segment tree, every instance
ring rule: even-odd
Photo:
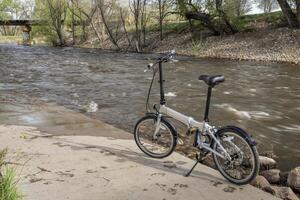
[[[158,13],[158,16],[156,17],[158,21],[159,24],[160,40],[163,40],[163,24],[165,19],[168,15],[172,13],[171,10],[171,9],[173,5],[173,1],[171,0],[156,0],[153,2],[155,6],[155,12],[157,9]]]
[[[110,40],[117,48],[119,50],[120,48],[117,41],[118,35],[118,31],[119,27],[118,23],[117,26],[113,27],[115,28],[115,34],[113,34],[113,32],[111,28],[110,28],[106,18],[107,14],[105,11],[110,10],[114,10],[111,8],[114,6],[110,5],[105,5],[103,0],[100,0],[100,2],[98,6],[98,10],[99,9],[103,24],[104,24],[105,28]],[[113,15],[109,16],[112,17],[112,16]],[[110,9],[109,8],[110,6]]]
[[[49,25],[47,26],[49,27],[42,27],[46,29],[44,30],[43,30],[49,37],[51,41],[54,45],[60,46],[64,46],[65,44],[64,33],[63,29],[65,20],[66,20],[68,8],[68,4],[67,0],[36,0],[35,3],[35,9],[34,13],[36,17],[36,18],[41,19],[47,20]]]
[[[140,36],[141,32],[140,23],[140,16],[141,4],[141,0],[132,0],[131,3],[131,10],[134,16],[135,31],[136,43],[136,50],[139,51],[141,42],[141,38]]]
[[[258,7],[264,11],[264,13],[269,13],[273,11],[273,10],[278,8],[279,6],[277,1],[275,0],[256,0],[257,4],[258,2]]]
[[[203,2],[200,5],[196,3],[196,4],[191,3],[191,1],[183,0],[177,0],[180,12],[189,20],[191,19],[195,20],[199,20],[203,25],[212,31],[214,35],[227,34],[234,34],[238,31],[234,25],[233,24],[230,17],[229,17],[224,8],[224,6],[226,2],[223,2],[223,0],[207,0]]]
[[[284,16],[286,19],[290,28],[300,28],[300,23],[299,19],[300,11],[299,13],[300,8],[299,7],[300,5],[299,0],[293,0],[293,3],[295,3],[297,7],[296,9],[297,13],[295,14],[292,9],[291,6],[287,0],[277,0],[279,5],[280,5],[282,11]]]
[[[21,8],[18,1],[16,0],[4,0],[0,1],[0,20],[10,20],[15,18],[16,19],[20,18],[21,16],[20,14]],[[4,26],[4,24],[0,29],[0,33],[3,35],[16,35],[17,31],[18,31],[17,27],[8,26]]]
[[[252,7],[252,2],[249,0],[224,0],[224,6],[223,6],[226,11],[225,12],[229,14],[231,13],[229,12],[233,12],[233,16],[235,17],[239,17],[246,14],[247,12],[251,11]]]

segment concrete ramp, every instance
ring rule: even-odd
[[[19,184],[26,200],[127,200],[193,200],[197,199],[222,200],[228,199],[235,200],[261,200],[276,199],[275,197],[249,185],[243,186],[232,185],[228,182],[215,170],[199,164],[189,178],[183,176],[195,162],[177,153],[165,159],[152,159],[144,155],[136,146],[133,139],[118,139],[111,137],[81,136],[54,136],[44,132],[40,133],[36,128],[24,126],[0,125],[0,148],[9,147],[9,160],[22,176]]]

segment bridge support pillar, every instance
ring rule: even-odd
[[[21,30],[22,30],[22,36],[23,42],[22,40],[23,45],[31,45],[31,36],[30,38],[31,27],[30,25],[26,25],[24,26],[23,26]]]

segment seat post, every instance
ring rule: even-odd
[[[210,86],[209,85],[207,93],[206,106],[205,110],[204,119],[205,122],[209,122],[209,117],[208,119],[209,114],[210,102],[211,99],[212,87]]]
[[[160,91],[160,105],[165,105],[166,101],[165,99],[164,86],[163,72],[162,69],[162,60],[160,60],[158,64],[159,64],[159,75]]]

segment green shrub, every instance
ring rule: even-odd
[[[18,180],[16,178],[16,173],[14,168],[8,167],[4,167],[4,170],[3,175],[0,171],[0,200],[19,200],[23,197],[22,196],[17,187]],[[0,151],[0,170],[2,169],[5,162],[4,161],[5,157],[7,153],[7,149],[3,149],[5,150]]]

